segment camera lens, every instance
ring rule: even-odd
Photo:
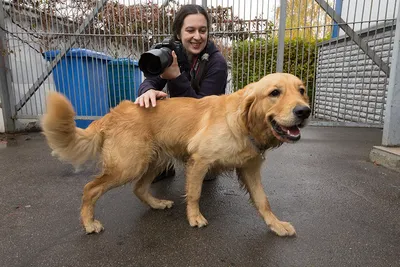
[[[158,76],[163,73],[164,69],[168,67],[172,64],[173,59],[171,53],[171,49],[163,47],[159,49],[153,49],[146,52],[142,54],[139,60],[139,67],[146,77]]]

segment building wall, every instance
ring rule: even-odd
[[[352,122],[364,124],[383,124],[384,112],[388,79],[386,75],[380,69],[355,43],[347,38],[340,38],[320,44],[319,49],[316,82],[316,86],[314,100],[314,118],[331,121],[348,122]],[[367,31],[361,32],[360,35],[363,39],[368,41],[368,45],[377,52],[384,62],[389,62],[393,46],[394,34],[395,25],[383,26]]]

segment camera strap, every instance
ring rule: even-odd
[[[190,71],[191,81],[191,87],[198,93],[200,89],[200,83],[204,75],[207,66],[208,60],[208,54],[203,54],[200,58],[200,56],[196,58],[194,63],[193,63]],[[206,57],[204,56],[207,55]]]

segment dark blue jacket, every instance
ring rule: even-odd
[[[138,94],[140,95],[151,89],[162,90],[166,84],[171,97],[187,97],[200,98],[211,95],[219,95],[224,94],[227,81],[227,64],[225,59],[213,42],[209,41],[205,52],[209,54],[209,57],[205,72],[202,77],[199,84],[199,88],[197,92],[191,86],[191,81],[190,71],[181,69],[181,75],[172,80],[168,80],[163,79],[158,76],[145,79],[139,87]]]

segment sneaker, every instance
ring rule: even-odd
[[[175,170],[173,166],[165,170],[154,179],[152,183],[155,183],[159,181],[163,180],[167,178],[171,178],[171,177],[175,176]]]

